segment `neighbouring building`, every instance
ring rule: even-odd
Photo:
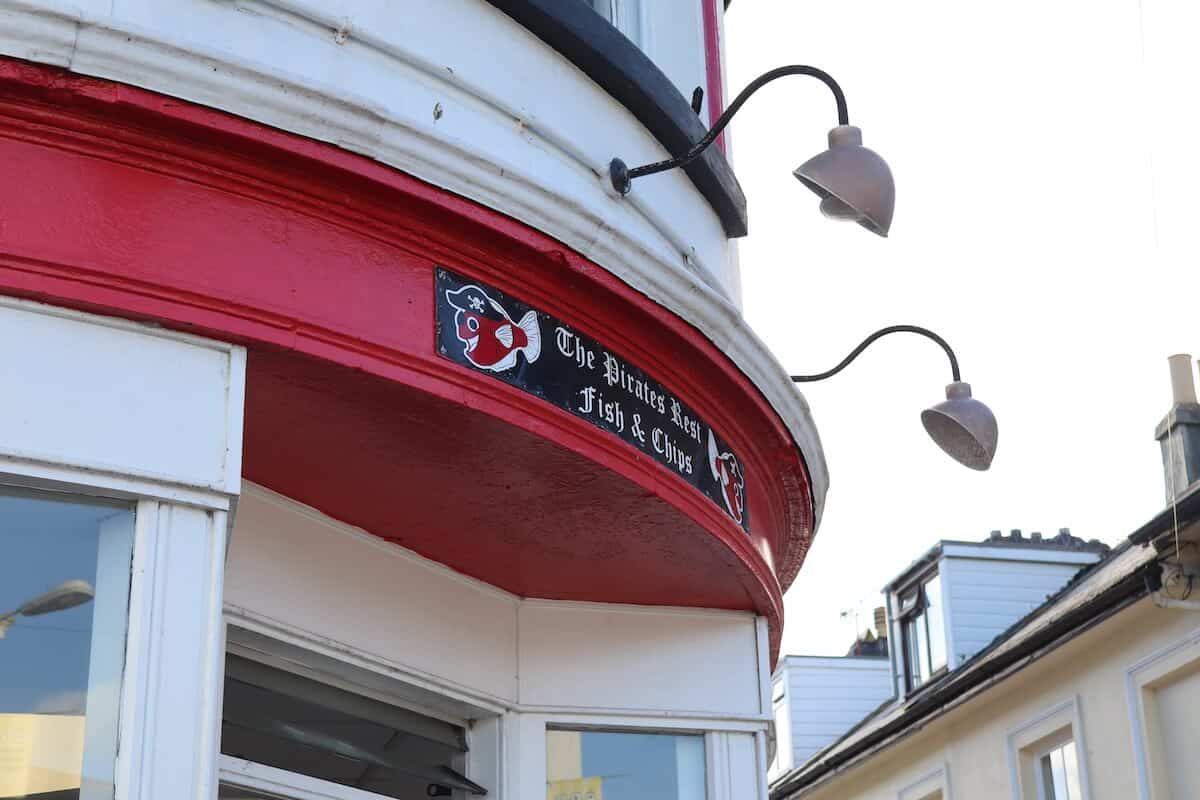
[[[805,762],[809,757],[837,739],[892,694],[892,675],[888,658],[887,633],[883,608],[878,608],[875,629],[860,636],[844,657],[788,655],[781,658],[772,678],[772,695],[775,737],[775,754],[768,771],[769,782]]]
[[[782,592],[793,582],[817,529],[827,484],[822,449],[802,395],[741,316],[735,240],[746,233],[746,204],[722,147],[618,196],[606,172],[613,157],[644,164],[686,151],[723,109],[722,0],[413,0],[0,0],[0,666],[0,796],[57,800],[434,797],[765,800],[771,684],[783,622]]]
[[[1192,800],[1200,796],[1200,762],[1194,755],[1200,736],[1200,602],[1200,520],[1200,418],[1189,355],[1171,357],[1173,405],[1155,433],[1162,444],[1168,506],[1105,555],[1091,543],[1001,537],[974,545],[943,542],[887,587],[892,630],[903,642],[892,650],[897,694],[833,743],[772,782],[772,800],[1160,800]]]

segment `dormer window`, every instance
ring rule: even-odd
[[[640,0],[583,0],[635,44],[641,45]]]
[[[898,594],[898,616],[901,632],[901,651],[904,659],[907,688],[911,691],[926,683],[947,665],[946,640],[944,625],[942,590],[940,576],[935,573],[925,577]]]

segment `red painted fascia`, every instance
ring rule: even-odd
[[[699,522],[730,549],[757,580],[748,590],[771,623],[772,652],[777,652],[782,616],[781,590],[794,578],[811,540],[812,506],[804,464],[781,420],[736,366],[694,328],[560,242],[509,218],[372,161],[324,144],[151,92],[13,60],[0,60],[0,139],[111,163],[169,182],[174,191],[223,192],[235,212],[243,200],[276,210],[283,221],[302,217],[320,222],[322,238],[293,246],[330,246],[330,231],[342,231],[356,263],[407,252],[414,260],[442,262],[562,317],[656,377],[686,400],[738,449],[756,483],[750,498],[756,534],[751,540],[717,507],[660,465],[647,463],[626,445],[521,392],[425,354],[410,351],[399,339],[428,335],[429,309],[416,313],[408,326],[368,311],[346,325],[321,306],[321,293],[337,294],[338,284],[307,286],[312,305],[289,306],[286,298],[260,292],[245,275],[227,274],[218,285],[205,279],[211,262],[194,253],[173,254],[171,236],[153,237],[157,252],[134,252],[118,230],[55,230],[49,207],[33,225],[0,224],[0,286],[5,292],[89,310],[148,320],[247,344],[265,343],[373,374],[484,411],[505,422],[549,438],[634,480]],[[178,228],[178,243],[194,241],[198,231],[183,218],[164,223]],[[190,277],[165,265],[199,257],[203,262]],[[127,201],[137,186],[113,186]],[[302,237],[284,226],[275,235]]]

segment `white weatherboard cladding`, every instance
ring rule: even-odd
[[[943,591],[946,595],[947,635],[954,648],[948,653],[952,669],[985,647],[1013,624],[1044,603],[1047,597],[1062,589],[1085,564],[1039,561],[1035,553],[1024,557],[1028,560],[1003,560],[968,558],[946,558],[943,563],[950,562],[950,567],[943,570]],[[1096,554],[1089,554],[1089,561],[1096,561]],[[1051,551],[1045,558],[1054,558]]]
[[[131,476],[204,490],[237,493],[240,482],[242,379],[244,353],[240,348],[130,323],[68,311],[36,303],[0,298],[0,363],[4,364],[3,390],[0,394],[0,417],[6,421],[0,455],[10,459],[77,468],[112,475]]]
[[[780,764],[782,769],[798,766],[848,731],[892,695],[890,662],[887,658],[831,657],[804,657],[788,656],[774,679],[783,682],[788,711],[791,764]]]
[[[465,699],[497,707],[533,709],[546,713],[561,709],[595,713],[648,713],[765,720],[761,706],[759,640],[755,617],[749,613],[524,600],[467,577],[263,489],[248,485],[238,507],[227,571],[225,601],[231,615],[295,634],[300,639],[349,647],[394,670],[448,687]]]
[[[806,457],[818,520],[828,482],[823,455],[805,400],[739,313],[736,254],[708,204],[679,169],[639,180],[629,198],[618,198],[607,183],[607,163],[616,155],[633,164],[664,158],[665,151],[631,114],[556,52],[483,0],[428,0],[399,3],[360,0],[80,0],[74,5],[47,0],[0,0],[0,53],[140,86],[223,110],[357,152],[508,214],[561,240],[694,325],[739,366],[780,414]],[[650,55],[662,49],[665,67],[685,90],[704,81],[684,55],[703,42],[698,15],[667,19],[660,2],[644,21]],[[681,38],[663,44],[673,27]]]

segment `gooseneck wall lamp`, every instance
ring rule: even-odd
[[[682,156],[632,168],[617,157],[610,162],[610,179],[615,190],[622,195],[628,194],[634,179],[683,166],[696,159],[711,145],[749,97],[764,85],[784,76],[805,75],[822,81],[833,93],[837,106],[838,126],[828,132],[828,149],[808,160],[794,171],[795,177],[821,198],[820,209],[827,217],[854,221],[877,235],[886,237],[892,220],[895,195],[894,182],[889,167],[879,155],[863,146],[861,129],[850,125],[846,99],[840,87],[832,77],[820,69],[802,65],[791,65],[774,69],[756,78],[731,102],[704,137]]]
[[[989,469],[997,447],[998,429],[995,417],[986,405],[972,397],[969,383],[962,382],[957,358],[947,342],[935,333],[922,327],[909,325],[897,325],[881,329],[871,334],[836,366],[825,372],[809,375],[792,375],[791,380],[798,383],[820,381],[838,374],[875,341],[889,334],[901,332],[918,334],[934,341],[942,347],[951,362],[952,382],[946,386],[946,400],[922,412],[921,419],[928,434],[943,451],[962,464],[976,470]]]

